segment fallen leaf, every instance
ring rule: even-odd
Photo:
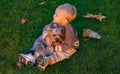
[[[22,18],[21,21],[22,24],[26,23],[27,22],[28,22],[27,18]]]
[[[100,13],[99,13],[96,18],[97,19],[100,21],[103,21],[101,20],[106,18],[106,16],[104,16]]]
[[[103,21],[101,20],[106,18],[106,16],[105,16],[100,13],[98,15],[94,15],[89,13],[86,13],[88,14],[83,17],[88,18],[94,18],[100,21]]]
[[[101,37],[98,33],[93,31],[89,29],[82,29],[84,30],[83,35],[83,37],[87,37],[92,38],[100,39]]]
[[[38,4],[42,6],[46,4],[46,2],[44,1],[40,3]]]
[[[97,16],[89,13],[86,13],[88,14],[83,17],[88,18],[95,18]]]
[[[84,42],[88,41],[88,38],[84,38]]]

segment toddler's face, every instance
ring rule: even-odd
[[[62,26],[66,26],[68,24],[64,24],[68,21],[64,21],[66,20],[65,16],[66,18],[66,14],[65,10],[56,9],[55,14],[53,16],[53,22],[61,24]]]

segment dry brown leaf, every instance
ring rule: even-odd
[[[88,18],[95,18],[97,16],[89,13],[86,13],[88,14],[83,17]]]
[[[83,35],[83,37],[87,37],[92,38],[100,39],[101,37],[98,33],[93,31],[89,29],[82,29],[84,30]]]
[[[88,38],[84,38],[84,42],[88,41]]]
[[[46,4],[46,2],[44,1],[40,3],[38,4],[42,6]]]
[[[26,23],[27,22],[28,22],[27,18],[22,18],[21,21],[22,24]]]
[[[94,18],[100,21],[103,21],[101,20],[107,17],[105,16],[100,13],[98,15],[94,15],[89,13],[86,13],[88,14],[83,17],[88,18]]]

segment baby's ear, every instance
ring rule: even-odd
[[[65,19],[64,22],[67,23],[68,21],[68,19]]]

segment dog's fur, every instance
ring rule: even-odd
[[[52,24],[48,26],[47,28],[48,34],[48,36],[51,41],[51,45],[53,46],[60,45],[64,42],[65,36],[65,30],[61,25],[57,24]]]

